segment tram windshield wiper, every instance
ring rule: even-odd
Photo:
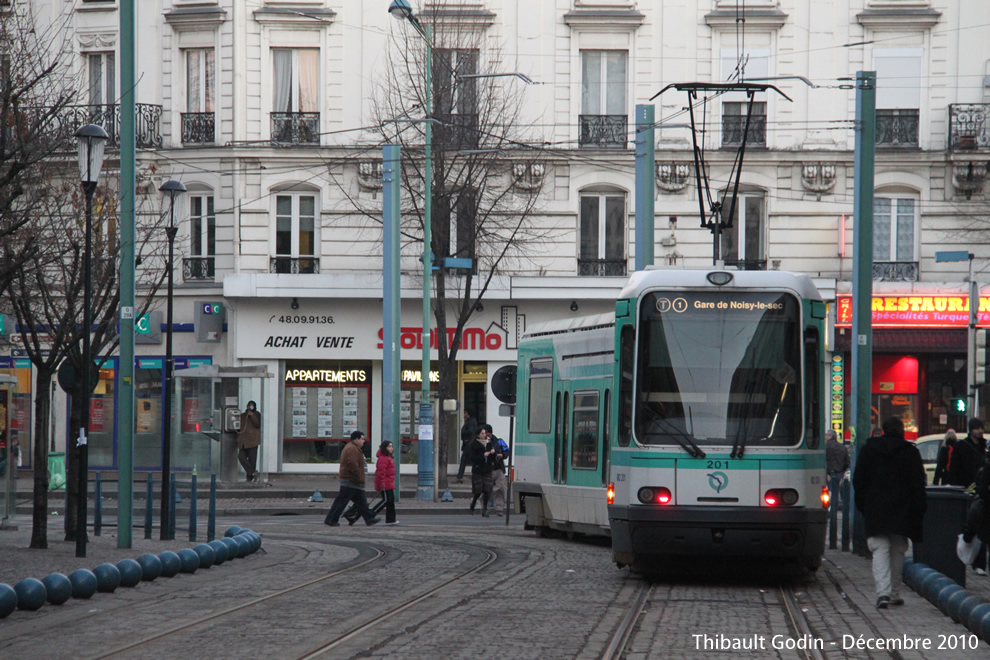
[[[645,435],[652,436],[657,436],[666,435],[671,437],[690,455],[694,458],[705,458],[706,454],[696,443],[694,438],[680,429],[660,414],[648,408],[641,406],[640,411],[648,412],[651,418],[651,422],[655,422],[666,427],[668,431],[662,433],[656,432],[649,432]]]

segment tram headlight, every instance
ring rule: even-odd
[[[793,489],[771,489],[766,492],[764,496],[764,503],[768,506],[792,506],[798,503],[799,497],[798,492]]]

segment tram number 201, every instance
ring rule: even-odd
[[[729,469],[730,465],[730,461],[716,460],[708,460],[707,463],[707,469]]]

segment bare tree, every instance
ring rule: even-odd
[[[400,145],[402,156],[402,239],[406,252],[422,252],[424,228],[425,123],[406,120],[433,119],[432,164],[431,248],[435,265],[433,302],[440,400],[456,397],[457,359],[465,327],[497,276],[529,269],[529,256],[543,248],[555,231],[538,223],[537,214],[545,166],[540,149],[527,146],[532,138],[520,120],[524,83],[502,69],[501,51],[478,31],[442,19],[447,13],[442,3],[433,3],[427,12],[418,16],[421,23],[433,25],[432,54],[432,82],[429,101],[425,90],[427,43],[410,25],[396,23],[372,103],[372,119],[384,141]],[[349,195],[350,204],[372,220],[381,222],[381,207]],[[448,442],[446,424],[438,424],[437,448],[439,465],[447,466]],[[447,257],[471,259],[471,268],[447,268]],[[440,489],[447,487],[446,469],[441,469],[438,479]],[[340,189],[347,195],[347,186],[338,181]]]

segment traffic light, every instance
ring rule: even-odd
[[[966,414],[967,410],[967,402],[966,398],[962,397],[956,398],[951,398],[950,403],[951,412],[955,414]]]
[[[990,372],[987,368],[987,329],[977,329],[975,335],[976,342],[975,353],[976,362],[975,375],[975,384],[978,385],[986,383]]]

